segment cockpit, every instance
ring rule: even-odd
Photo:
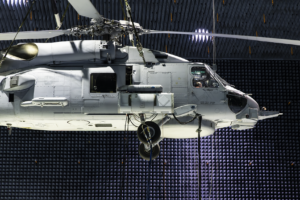
[[[206,67],[202,66],[196,66],[191,68],[191,73],[193,77],[192,83],[195,88],[217,88],[219,87],[219,83],[215,80],[210,72]]]

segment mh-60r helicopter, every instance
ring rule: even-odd
[[[99,40],[73,41],[50,43],[32,43],[20,44],[1,51],[0,86],[0,125],[8,127],[10,134],[12,127],[40,130],[62,131],[124,131],[124,123],[127,119],[129,131],[137,130],[137,135],[141,143],[139,147],[139,153],[142,158],[150,160],[150,147],[153,147],[153,160],[160,154],[159,142],[164,138],[196,138],[201,126],[201,137],[213,134],[216,129],[231,126],[232,130],[252,129],[258,121],[279,116],[280,112],[261,110],[257,102],[247,94],[236,89],[220,77],[216,72],[216,68],[203,63],[194,63],[171,54],[143,48],[138,39],[140,35],[157,33],[198,35],[243,39],[299,45],[297,41],[247,36],[205,33],[158,31],[144,29],[137,23],[132,22],[130,6],[125,0],[128,20],[111,20],[103,18],[97,11],[89,0],[68,0],[80,15],[92,18],[90,27],[76,27],[66,30],[53,30],[20,32],[16,39],[34,39],[49,38],[65,34],[77,36],[84,34],[93,36],[106,35],[110,36],[108,40]],[[132,42],[134,34],[137,40],[137,47],[127,46],[123,47],[119,45],[118,38],[127,34]],[[0,40],[12,40],[16,33],[0,33]],[[58,29],[61,24],[56,14]],[[193,120],[202,115],[202,121]],[[148,143],[151,137],[152,144]]]

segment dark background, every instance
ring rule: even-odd
[[[300,157],[299,114],[300,110],[299,65],[300,47],[229,39],[217,39],[218,74],[239,90],[252,94],[253,98],[262,106],[266,106],[268,110],[276,110],[283,113],[281,117],[260,121],[253,130],[234,131],[229,128],[220,129],[212,136],[201,138],[201,182],[203,199],[268,199],[300,199],[300,180],[299,163]],[[137,150],[139,143],[135,132],[117,132],[55,132],[14,129],[12,136],[8,136],[6,128],[0,127],[0,199],[117,199],[121,196],[125,199],[145,199],[148,164],[139,157]],[[229,0],[215,0],[216,12],[220,21],[216,23],[216,32],[221,33],[251,35],[256,36],[256,30],[259,36],[293,39],[299,39],[299,2],[295,0],[280,1],[262,0],[245,1]],[[161,142],[161,154],[153,163],[151,174],[151,199],[198,199],[198,179],[197,170],[198,166],[197,139],[178,140],[168,139]],[[174,0],[138,0],[130,2],[134,20],[147,29],[182,31],[212,30],[212,8],[210,0],[196,0],[192,1]],[[187,36],[150,35],[141,37],[144,47],[168,52],[188,59],[192,61],[211,63],[212,43],[210,39],[203,41]],[[16,32],[29,6],[20,1],[0,0],[0,32]],[[21,31],[54,29],[56,25],[52,14],[50,1],[40,0],[33,6],[32,19],[28,18]],[[93,3],[102,15],[111,19],[123,19],[123,14],[118,0],[93,1]],[[90,20],[81,16],[78,21],[76,11],[70,7],[62,28],[68,28],[77,24],[88,25]],[[72,36],[61,36],[50,40],[50,42],[79,39]],[[68,1],[58,1],[61,17]],[[0,49],[8,48],[10,41],[0,42]],[[33,42],[32,39],[17,42]],[[81,39],[92,39],[84,35]],[[123,44],[130,44],[126,39]]]

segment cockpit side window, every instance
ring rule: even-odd
[[[193,77],[192,83],[195,88],[218,88],[219,85],[217,81],[213,78],[208,70],[203,66],[192,67],[191,69],[191,73]]]

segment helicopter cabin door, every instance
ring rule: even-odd
[[[86,114],[107,114],[118,113],[118,99],[117,88],[126,84],[126,66],[112,66],[114,67],[106,66],[102,67],[96,66],[98,67],[88,67],[84,68],[83,91],[83,112]]]
[[[166,93],[170,93],[171,91],[171,72],[148,72],[147,75],[147,84],[149,85],[153,84],[154,85],[162,85],[163,87],[163,92]]]

